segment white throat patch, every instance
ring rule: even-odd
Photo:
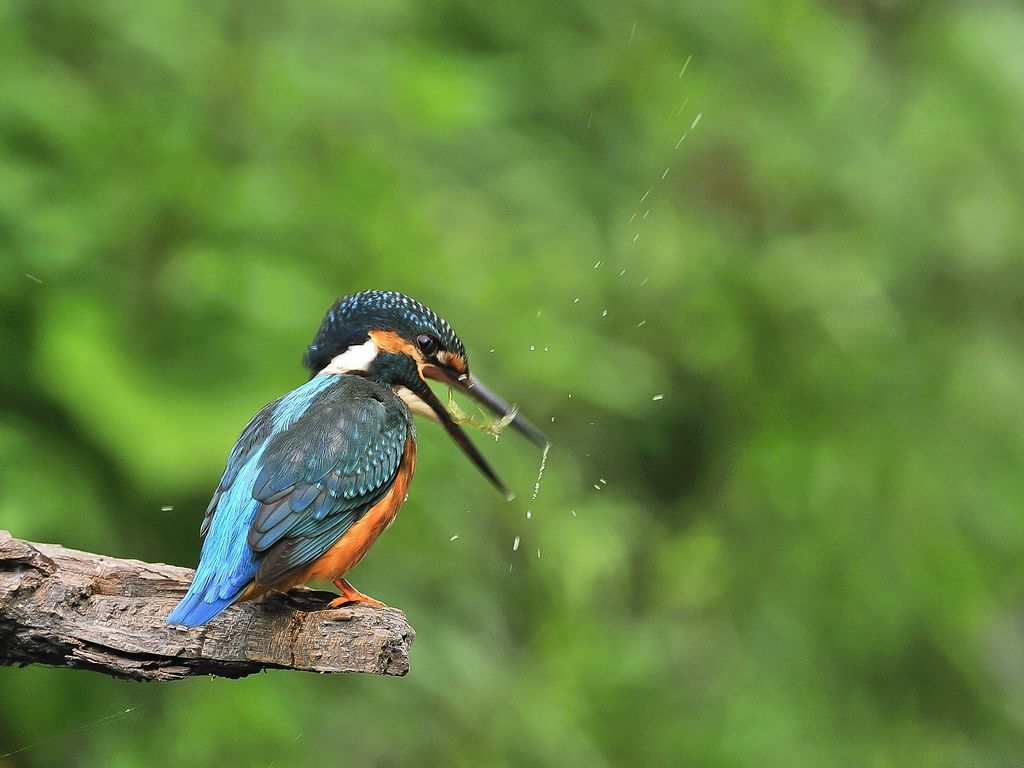
[[[438,416],[427,403],[405,386],[396,386],[393,390],[406,404],[413,413],[423,416],[435,422],[439,422]]]
[[[379,346],[371,339],[360,345],[353,345],[344,352],[334,357],[326,367],[321,370],[319,374],[340,374],[355,371],[366,372],[373,361],[379,353]]]

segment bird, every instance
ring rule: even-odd
[[[441,425],[471,461],[508,500],[512,494],[427,383],[433,381],[469,396],[546,451],[548,438],[511,405],[471,376],[465,347],[450,325],[427,306],[398,291],[367,290],[337,299],[327,311],[303,359],[310,380],[265,406],[249,421],[230,452],[225,469],[199,528],[203,542],[200,560],[186,594],[167,617],[166,624],[194,627],[207,623],[231,605],[311,582],[331,581],[341,594],[327,605],[332,608],[354,603],[381,607],[385,604],[356,590],[345,577],[392,522],[405,501],[416,464],[415,413]]]

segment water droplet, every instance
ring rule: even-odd
[[[536,482],[532,494],[532,499],[535,500],[539,492],[541,482],[545,469],[550,447],[550,443],[545,445],[543,452]]]
[[[160,511],[165,512],[173,511],[174,507],[173,505],[163,505],[165,506],[161,506]]]
[[[664,394],[659,394],[652,397],[652,401],[659,401],[663,399],[664,398]]]
[[[460,535],[456,534],[450,537],[449,541],[452,542],[457,541],[455,540],[459,539],[459,536]]]
[[[520,543],[520,536],[516,535],[514,539],[513,546],[513,551],[517,551],[519,547]]]

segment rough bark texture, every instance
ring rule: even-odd
[[[193,629],[165,626],[165,618],[184,593],[193,573],[190,569],[96,555],[52,545],[25,542],[0,529],[0,664],[43,664],[100,671],[111,676],[141,680],[169,680],[195,675],[244,676],[270,667],[322,672],[359,672],[403,676],[408,670],[408,653],[415,634],[400,610],[362,606],[323,610],[332,595],[303,589],[232,607],[205,626]]]

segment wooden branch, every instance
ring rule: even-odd
[[[195,675],[244,676],[270,667],[322,672],[359,672],[403,676],[409,669],[408,653],[415,634],[400,610],[356,606],[330,610],[323,608],[334,595],[302,589],[231,607],[207,625],[192,630],[165,626],[165,618],[184,593],[193,573],[186,568],[114,558],[19,540],[0,529],[0,665],[37,663],[99,671],[112,676],[140,680],[171,680]]]

